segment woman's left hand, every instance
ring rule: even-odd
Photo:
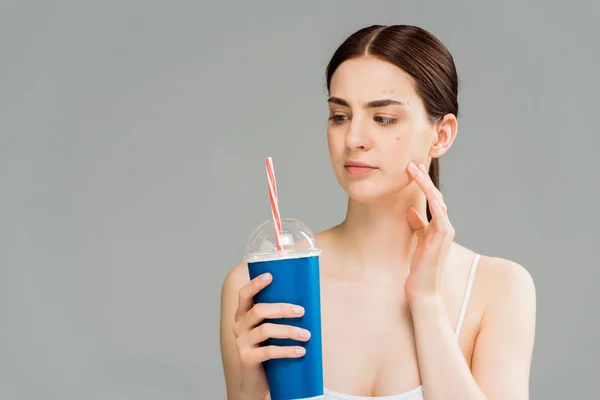
[[[422,163],[418,167],[412,161],[407,168],[409,174],[424,193],[427,200],[432,218],[430,222],[413,207],[409,208],[407,212],[407,219],[417,237],[417,245],[411,261],[410,272],[405,284],[405,293],[409,301],[417,299],[435,296],[441,294],[441,287],[442,267],[445,263],[449,248],[453,240],[455,232],[448,218],[447,209],[440,191],[436,188]]]

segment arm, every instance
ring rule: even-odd
[[[245,383],[246,389],[242,388],[243,376],[236,336],[234,330],[236,315],[241,304],[242,309],[247,309],[250,305],[244,306],[243,303],[250,301],[247,295],[252,296],[266,284],[262,281],[249,282],[249,277],[246,264],[242,263],[232,269],[224,280],[221,293],[220,340],[221,355],[226,386],[227,400],[271,400],[265,383],[260,378],[257,382],[248,375],[255,375],[256,371],[252,374],[246,372]],[[264,392],[265,396],[250,394],[256,392]],[[243,294],[239,291],[246,289]],[[258,372],[262,377],[263,373]]]
[[[529,372],[533,347],[535,318],[535,289],[531,277],[524,268],[517,264],[504,260],[498,260],[491,267],[495,282],[489,303],[486,308],[474,349],[471,372],[456,340],[441,297],[437,295],[412,299],[410,305],[414,323],[418,360],[424,392],[429,400],[453,399],[476,400],[525,400],[529,398]]]
[[[264,361],[276,358],[299,358],[304,354],[298,351],[302,346],[260,346],[268,338],[285,338],[303,341],[309,340],[301,334],[301,330],[287,325],[269,323],[261,324],[265,319],[298,318],[304,314],[290,304],[270,303],[254,304],[253,297],[273,280],[271,274],[263,274],[250,281],[246,264],[242,263],[235,267],[226,277],[222,287],[221,300],[220,345],[228,400],[270,400],[268,384],[264,369],[262,365]]]
[[[498,273],[498,280],[502,283],[498,288],[483,318],[481,331],[476,340],[472,365],[473,375],[490,400],[508,399],[521,400],[529,400],[529,388],[530,368],[534,343],[536,311],[536,298],[534,282],[529,274],[524,268],[517,264],[504,261],[504,265],[497,265]]]
[[[242,400],[239,395],[241,379],[241,372],[235,337],[233,329],[238,302],[238,294],[239,288],[244,284],[241,267],[237,266],[226,277],[223,284],[221,294],[220,334],[220,347],[226,386],[227,400]]]

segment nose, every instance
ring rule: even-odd
[[[345,140],[345,144],[348,149],[355,150],[355,149],[362,150],[367,150],[372,147],[372,143],[371,139],[369,135],[368,128],[364,126],[361,122],[361,118],[354,117],[350,122],[348,130],[346,134]]]

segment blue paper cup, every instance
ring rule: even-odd
[[[324,396],[322,350],[320,283],[320,272],[319,263],[320,249],[316,248],[313,233],[297,219],[282,219],[283,243],[283,251],[276,251],[272,221],[265,222],[256,229],[247,245],[245,257],[251,280],[267,271],[273,278],[271,283],[254,297],[255,303],[288,303],[302,306],[305,311],[303,316],[299,318],[271,319],[263,321],[294,326],[308,330],[312,334],[307,343],[290,339],[268,339],[262,345],[293,346],[303,346],[306,350],[305,356],[297,358],[268,359],[264,364],[272,400],[292,400],[319,399]]]

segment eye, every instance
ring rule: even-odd
[[[383,126],[388,126],[396,123],[397,121],[397,119],[395,118],[391,118],[379,116],[375,116],[374,119],[377,123]]]
[[[329,120],[335,125],[340,125],[344,123],[344,122],[348,120],[348,117],[344,115],[334,115],[329,118]]]

